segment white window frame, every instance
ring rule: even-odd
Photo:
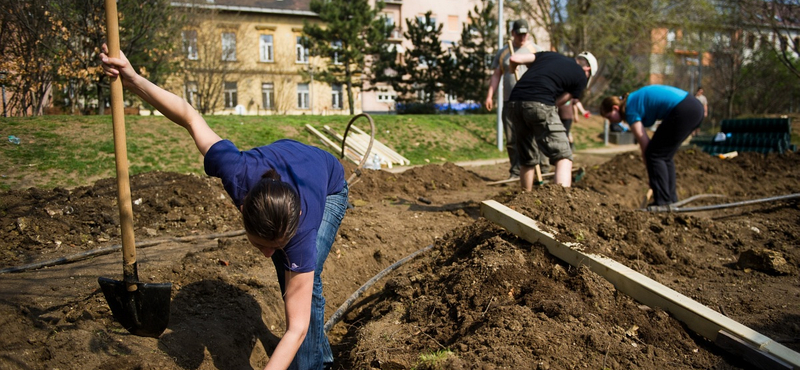
[[[196,100],[198,91],[198,87],[197,82],[193,81],[187,81],[185,88],[185,99],[187,103],[195,107],[197,102]]]
[[[343,109],[343,84],[331,84],[332,92],[332,109]]]
[[[183,30],[182,33],[182,37],[184,52],[188,60],[197,60],[199,59],[197,47],[197,30]]]
[[[417,18],[418,22],[427,26],[425,30],[429,32],[431,31],[435,28],[437,24],[436,21],[436,17],[432,15],[430,18],[430,22],[426,24],[426,22],[426,17],[423,13],[423,15],[418,15]]]
[[[383,103],[394,103],[397,94],[392,89],[386,88],[380,88],[377,95],[377,101]]]
[[[223,61],[236,61],[236,34],[233,32],[222,32],[221,35],[221,45],[222,55],[221,57]]]
[[[334,41],[332,42],[331,43],[331,48],[334,50],[333,55],[333,61],[332,61],[334,65],[340,65],[344,64],[339,60],[339,54],[338,50],[342,50],[342,41]]]
[[[237,81],[226,81],[223,83],[224,89],[224,100],[225,108],[235,108],[238,104]]]
[[[262,83],[262,108],[272,110],[270,109],[274,109],[274,104],[275,92],[273,83]]]
[[[309,63],[309,50],[302,43],[302,36],[296,36],[296,63],[305,64]]]
[[[261,62],[274,62],[274,39],[273,35],[261,34],[259,38],[259,56]]]
[[[307,83],[298,83],[297,86],[297,109],[309,109],[310,105],[310,85]]]

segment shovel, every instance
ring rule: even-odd
[[[139,281],[133,227],[133,217],[129,178],[123,105],[122,82],[119,77],[111,81],[111,102],[119,205],[123,258],[123,282],[99,276],[98,282],[115,319],[127,330],[134,335],[150,337],[159,337],[167,327],[169,319],[171,292],[172,283],[143,283]],[[116,0],[105,0],[105,8],[108,36],[109,57],[120,57],[120,45]]]

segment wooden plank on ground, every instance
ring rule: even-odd
[[[651,307],[659,307],[670,313],[692,330],[712,341],[717,341],[719,333],[723,330],[754,349],[754,353],[776,358],[795,367],[800,369],[800,354],[749,328],[617,262],[606,257],[584,253],[578,250],[579,244],[569,245],[558,242],[553,234],[541,229],[535,221],[495,201],[488,200],[481,203],[481,212],[483,216],[530,242],[544,244],[551,254],[576,267],[584,265],[613,284],[618,290]]]
[[[319,138],[324,144],[333,149],[341,156],[341,146],[338,146],[326,136],[317,130],[309,124],[305,125],[306,130],[310,132]],[[345,150],[345,158],[356,164],[360,163],[361,157],[356,155],[352,152]]]
[[[397,158],[396,162],[402,165],[409,165],[412,163],[404,157],[381,142],[375,139],[376,144],[384,149],[388,152],[391,152],[393,156]],[[368,137],[371,136],[356,126],[352,124],[351,128],[360,135],[364,135]]]
[[[393,156],[391,152],[386,150],[386,148],[381,146],[379,141],[373,139],[373,143],[371,151],[373,154],[377,154],[381,157],[382,161],[390,165],[394,163],[404,164],[395,157],[397,156]],[[347,140],[352,139],[364,144],[365,146],[369,144],[370,138],[371,137],[356,133],[351,133]]]
[[[341,142],[345,142],[345,146],[349,147],[355,150],[359,155],[359,157],[363,157],[366,152],[366,147],[352,141],[345,141],[342,135],[337,132],[327,125],[323,125],[323,129],[337,140]]]

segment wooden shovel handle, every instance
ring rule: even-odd
[[[119,208],[123,255],[123,268],[124,278],[130,292],[137,289],[135,283],[138,279],[136,268],[136,262],[135,241],[133,229],[133,216],[129,177],[123,99],[123,88],[121,78],[117,77],[111,80],[110,86],[113,129],[118,192],[118,204]],[[105,6],[107,33],[108,56],[117,59],[120,55],[120,48],[119,29],[116,0],[105,0]]]

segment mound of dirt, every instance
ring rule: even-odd
[[[651,213],[637,210],[647,189],[645,167],[636,153],[625,153],[588,168],[585,177],[572,188],[546,185],[521,193],[516,184],[489,186],[486,181],[507,176],[507,164],[466,169],[452,164],[423,166],[400,173],[364,170],[351,187],[351,204],[323,273],[329,316],[366,281],[405,256],[431,244],[435,247],[373,286],[330,333],[338,369],[512,368],[551,369],[584,367],[617,369],[686,368],[724,369],[750,366],[694,334],[664,311],[639,304],[587,269],[571,267],[547,254],[543,246],[526,242],[480,217],[480,201],[493,198],[533,219],[563,240],[581,243],[586,251],[608,256],[792,348],[800,351],[800,250],[800,208],[796,199],[698,212]],[[0,275],[0,368],[121,369],[206,369],[263,368],[284,330],[282,300],[272,265],[241,236],[192,239],[186,242],[168,241],[137,250],[143,282],[173,282],[169,329],[158,339],[128,335],[114,320],[96,282],[98,276],[120,278],[121,258],[118,252],[62,265]],[[92,186],[69,189],[32,189],[0,193],[0,264],[5,267],[62,257],[119,243],[116,181],[107,178]],[[202,237],[241,229],[240,217],[217,180],[198,176],[155,172],[132,177],[136,241],[188,236]],[[743,154],[727,161],[687,149],[676,157],[680,199],[713,192],[725,198],[703,197],[685,205],[692,207],[800,192],[798,156]],[[354,171],[352,164],[345,164],[348,176]]]

